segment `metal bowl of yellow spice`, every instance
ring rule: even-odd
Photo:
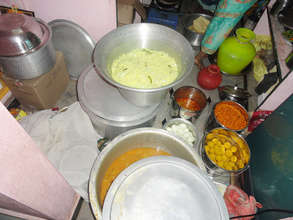
[[[201,153],[203,161],[205,162],[207,168],[215,173],[224,174],[239,174],[243,172],[248,168],[251,156],[249,147],[246,141],[237,133],[233,131],[227,129],[221,128],[215,128],[209,132],[203,137]]]
[[[195,47],[200,46],[202,40],[206,30],[212,18],[211,16],[205,14],[195,13],[197,14],[192,14],[186,15],[183,19],[183,25],[184,27],[183,34],[188,41],[190,42],[191,46]]]

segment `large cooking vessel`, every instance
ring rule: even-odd
[[[132,24],[123,26],[116,29],[105,35],[96,45],[93,55],[93,63],[94,63],[98,73],[111,85],[118,88],[122,96],[130,102],[138,106],[147,106],[160,103],[165,97],[168,89],[176,85],[180,82],[191,72],[194,61],[194,53],[188,41],[179,33],[167,27],[161,25],[148,23],[140,23],[138,24]],[[110,68],[114,60],[119,56],[136,48],[145,48],[162,51],[166,52],[176,60],[180,73],[176,80],[170,84],[159,88],[145,89],[132,88],[121,84],[113,80],[111,76]]]
[[[156,148],[158,147],[163,150],[169,152],[173,156],[181,158],[186,160],[196,165],[200,168],[204,170],[205,168],[203,163],[198,154],[189,145],[179,138],[162,129],[154,128],[138,128],[126,132],[118,136],[110,142],[102,152],[98,156],[92,168],[89,181],[89,196],[91,208],[96,219],[101,220],[102,218],[102,211],[100,202],[98,198],[99,198],[101,183],[107,169],[116,158],[120,155],[134,148],[141,147],[151,147]]]
[[[0,65],[4,74],[15,79],[32,79],[50,71],[54,66],[56,62],[56,52],[51,40],[52,34],[51,28],[43,21],[39,19],[20,14],[0,15]]]

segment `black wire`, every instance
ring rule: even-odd
[[[255,216],[258,215],[262,214],[266,212],[279,212],[293,214],[293,210],[277,209],[264,209],[266,210],[262,210],[254,214],[246,215],[238,216],[230,217],[230,219],[242,218]]]

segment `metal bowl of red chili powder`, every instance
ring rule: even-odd
[[[221,126],[222,127],[233,131],[240,132],[247,128],[249,120],[249,118],[248,114],[246,110],[243,106],[236,102],[232,101],[220,101],[214,105],[208,124],[208,130]]]
[[[203,110],[207,103],[207,99],[205,95],[200,89],[190,86],[184,86],[179,88],[174,92],[173,97],[173,102],[172,109],[175,113],[175,116],[177,116],[185,119],[196,118],[199,116],[201,111]]]

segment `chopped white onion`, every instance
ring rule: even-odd
[[[185,140],[188,144],[193,145],[196,140],[194,135],[193,134],[187,126],[187,125],[183,123],[178,123],[180,124],[174,124],[166,128],[166,130],[174,134],[175,135],[180,137]]]

